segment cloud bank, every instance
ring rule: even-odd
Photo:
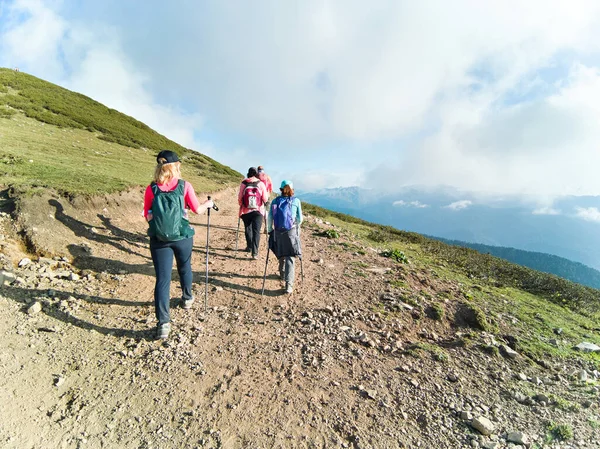
[[[95,2],[17,0],[0,8],[0,64],[15,66],[82,92],[138,118],[185,145],[210,152],[212,156],[243,171],[259,162],[269,166],[276,175],[300,180],[309,172],[318,186],[348,185],[348,172],[364,186],[389,191],[409,185],[448,185],[462,190],[495,194],[537,195],[546,198],[564,195],[600,195],[600,178],[593,173],[600,164],[600,127],[600,3],[593,1],[442,1],[376,0],[368,4],[357,0],[285,2],[174,2],[146,1],[143,8],[118,0]]]

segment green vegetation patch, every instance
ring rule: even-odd
[[[433,303],[429,308],[427,312],[429,316],[433,319],[437,321],[440,321],[444,319],[445,313],[444,307],[441,304],[437,303]]]
[[[382,252],[381,255],[384,257],[389,258],[399,263],[404,263],[408,264],[409,260],[407,256],[406,256],[404,252],[397,249],[390,249],[392,250],[387,250]]]
[[[549,422],[547,425],[547,429],[548,433],[546,439],[548,443],[555,440],[564,441],[569,440],[573,438],[573,431],[572,427],[568,424],[561,424],[553,422]]]
[[[155,156],[161,149],[169,149],[178,153],[183,163],[183,175],[198,191],[213,191],[238,182],[242,175],[204,155],[185,148],[161,135],[135,119],[105,106],[83,95],[75,93],[27,74],[0,68],[0,133],[3,143],[3,158],[0,162],[0,173],[4,178],[4,183],[28,188],[37,187],[53,188],[64,194],[88,194],[109,193],[123,190],[129,187],[147,185],[151,179],[155,164]],[[16,159],[11,162],[4,157]]]

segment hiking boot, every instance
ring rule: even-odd
[[[189,298],[187,299],[182,299],[182,308],[186,310],[192,309],[191,308],[195,300],[194,298]]]
[[[289,284],[286,284],[286,286],[285,290],[286,294],[292,294],[293,292],[293,285]]]
[[[156,338],[159,339],[164,339],[168,338],[171,328],[171,327],[170,323],[162,323],[164,324],[159,324],[157,327]]]
[[[254,254],[252,254],[251,258],[254,260],[258,260],[258,255]]]

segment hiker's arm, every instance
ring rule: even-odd
[[[186,181],[184,188],[184,197],[185,205],[193,212],[197,214],[204,212],[204,210],[200,211],[200,204],[193,187],[190,183]]]
[[[238,203],[240,207],[242,206],[243,190],[244,184],[241,184],[239,189],[238,196]]]
[[[185,183],[184,196],[185,203],[195,214],[202,214],[209,208],[213,207],[213,202],[209,199],[202,204],[201,205],[196,195],[192,185],[188,182]]]
[[[152,207],[152,204],[154,197],[151,186],[147,186],[144,197],[144,209],[143,214],[146,220],[149,220],[148,214]]]
[[[262,189],[261,190],[262,194],[262,198],[263,204],[267,202],[269,199],[269,194],[267,188],[265,184],[261,182],[259,185],[262,185]]]
[[[266,212],[267,218],[267,232],[269,233],[273,231],[273,223],[272,208],[272,204],[271,204]]]
[[[296,219],[296,223],[298,226],[303,222],[303,218],[301,206],[301,201],[297,199],[297,206]]]

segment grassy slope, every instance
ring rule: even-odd
[[[587,341],[600,345],[600,290],[582,286],[546,273],[538,272],[471,249],[450,245],[412,233],[397,230],[387,226],[373,224],[366,221],[305,203],[303,210],[331,222],[353,237],[378,248],[402,251],[411,263],[405,269],[425,270],[432,279],[444,280],[459,284],[463,302],[484,313],[488,329],[496,335],[510,334],[519,336],[519,350],[535,360],[547,359],[556,357],[569,358],[576,354],[570,345],[566,345],[560,340],[566,340],[577,343]],[[408,288],[403,277],[389,273],[389,285],[409,303],[417,306],[434,303],[443,305],[447,297],[442,291],[432,298],[428,293]],[[600,354],[581,354],[584,358],[594,361],[600,369]],[[556,335],[555,329],[563,329],[562,335]],[[558,346],[552,343],[554,339],[559,340]],[[360,275],[360,270],[355,270],[355,274]]]
[[[240,180],[240,174],[202,154],[186,149],[154,131],[144,124],[126,115],[111,109],[87,97],[67,90],[27,74],[6,69],[0,69],[0,137],[2,144],[0,155],[0,173],[3,177],[3,183],[19,187],[51,187],[64,194],[89,194],[117,192],[132,186],[147,185],[152,175],[155,163],[155,155],[162,149],[172,149],[182,157],[184,176],[200,191],[213,191]]]

